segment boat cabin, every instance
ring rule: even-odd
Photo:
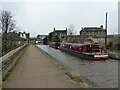
[[[91,52],[89,53],[96,52],[100,52],[99,45],[93,44],[86,44],[72,43],[62,43],[61,47],[62,45],[62,47],[67,49],[76,51],[81,52]]]

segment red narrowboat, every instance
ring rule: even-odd
[[[106,54],[102,54],[100,51],[99,45],[93,44],[85,44],[71,43],[62,43],[60,47],[60,50],[71,54],[77,56],[78,56],[85,59],[96,60],[104,60],[108,59],[108,55]]]

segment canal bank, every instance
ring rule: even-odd
[[[113,59],[120,60],[120,52],[109,52],[108,55],[111,59]]]
[[[116,60],[111,59],[107,61],[90,61],[81,59],[77,57],[72,56],[66,53],[61,52],[61,51],[53,49],[48,46],[43,45],[39,45],[37,46],[46,52],[59,61],[62,62],[62,63],[65,67],[66,68],[72,71],[73,71],[79,75],[84,76],[89,81],[100,88],[117,88],[118,86],[118,61]]]

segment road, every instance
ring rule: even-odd
[[[3,87],[4,88],[80,88],[80,84],[77,83],[71,80],[65,73],[63,69],[56,65],[55,64],[50,57],[45,54],[44,54],[34,46],[33,45],[29,45],[26,50],[18,62],[18,63],[15,67],[8,79],[4,82]]]

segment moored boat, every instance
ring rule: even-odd
[[[93,60],[107,60],[108,59],[108,55],[106,54],[101,53],[100,50],[99,45],[93,44],[85,44],[71,43],[62,43],[60,47],[60,50],[64,52],[66,52],[73,55],[86,59]]]
[[[51,47],[57,49],[60,47],[60,43],[58,42],[50,42],[49,45]]]

